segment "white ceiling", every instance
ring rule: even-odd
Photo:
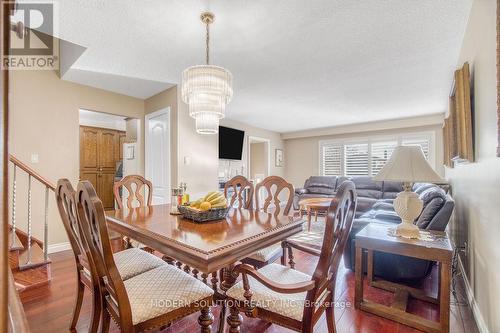
[[[165,86],[179,83],[182,70],[191,65],[202,63],[204,59],[204,27],[199,20],[199,14],[206,9],[213,11],[216,17],[211,36],[212,63],[228,68],[234,75],[234,97],[227,109],[228,118],[275,131],[284,132],[438,113],[444,112],[472,0],[314,0],[221,0],[215,1],[155,0],[59,0],[59,37],[87,48],[67,74],[73,81],[144,98],[152,95]],[[98,78],[104,72],[106,79]]]

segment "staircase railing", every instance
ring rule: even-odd
[[[17,185],[17,173],[18,169],[25,172],[28,176],[28,183],[27,206],[28,213],[27,222],[28,227],[27,230],[27,253],[28,253],[26,265],[31,265],[31,261],[32,231],[32,185],[33,179],[37,181],[45,187],[45,205],[44,216],[43,239],[43,249],[44,261],[48,261],[48,219],[49,197],[49,191],[55,191],[55,185],[43,177],[27,165],[15,157],[10,154],[9,160],[13,165],[12,201],[12,207],[11,222],[13,235],[15,234],[17,226],[16,215]],[[14,243],[16,241],[16,237],[12,237]],[[11,248],[17,244],[10,244]]]

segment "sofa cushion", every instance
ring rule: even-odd
[[[354,182],[357,191],[365,189],[369,190],[373,190],[377,191],[382,192],[382,188],[383,182],[378,181],[374,181],[373,182],[372,177],[367,177],[362,176],[358,177],[353,177],[350,179]]]
[[[383,184],[383,191],[382,198],[387,199],[392,199],[396,198],[397,194],[402,191],[403,191],[403,187],[401,182],[384,181]]]
[[[357,217],[361,215],[365,212],[371,210],[372,206],[377,202],[377,199],[370,198],[364,197],[358,195],[357,201],[356,216]]]
[[[337,178],[336,176],[311,176],[306,182],[306,183],[304,187],[309,189],[312,188],[328,188],[334,190],[336,186]]]
[[[423,201],[424,207],[431,201],[435,198],[440,198],[444,200],[446,196],[445,191],[440,188],[439,187],[434,185],[435,186],[429,187],[423,191],[419,194],[419,198]]]
[[[308,193],[312,194],[316,193],[321,194],[329,194],[333,195],[335,194],[335,190],[334,188],[322,187],[317,187],[313,186],[315,187],[307,187]]]
[[[341,176],[337,178],[336,190],[337,189],[338,189],[339,186],[345,181],[350,179],[349,177]]]
[[[412,188],[413,189],[411,190],[419,195],[426,190],[433,187],[436,187],[436,185],[429,183],[414,183]]]
[[[416,225],[421,229],[426,229],[432,220],[443,206],[445,202],[445,197],[434,196],[432,200],[425,205],[420,215],[416,221]]]

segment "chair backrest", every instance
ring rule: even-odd
[[[293,185],[289,183],[281,177],[277,176],[270,176],[265,178],[262,182],[256,185],[255,190],[255,196],[256,208],[260,210],[260,189],[263,188],[266,190],[266,198],[264,201],[262,208],[264,211],[268,211],[270,205],[274,202],[275,209],[275,213],[278,214],[281,209],[280,204],[281,202],[279,198],[281,191],[288,189],[289,194],[286,203],[283,213],[285,215],[289,215],[290,211],[292,205],[294,193]],[[273,188],[275,189],[273,192]]]
[[[354,183],[351,181],[344,181],[339,187],[335,196],[332,200],[326,216],[325,229],[322,247],[320,257],[312,278],[316,283],[316,287],[312,290],[308,291],[307,300],[314,304],[318,301],[324,290],[328,288],[334,293],[335,291],[335,282],[339,264],[346,245],[356,212],[357,196]],[[308,316],[313,314],[314,308],[310,307],[305,307],[304,316]]]
[[[56,200],[59,212],[61,218],[77,263],[77,265],[83,265],[88,269],[88,261],[87,254],[84,248],[81,231],[77,215],[77,209],[75,197],[76,193],[69,180],[67,179],[60,179],[57,183],[55,194],[56,196]]]
[[[128,191],[127,206],[129,209],[137,207],[133,205],[134,201],[138,201],[139,207],[150,206],[152,201],[152,183],[143,177],[139,175],[128,175],[123,178],[119,181],[115,183],[113,189],[115,201],[120,209],[124,208],[123,207],[123,191],[121,194],[119,190],[124,188]],[[147,191],[147,201],[144,200],[143,191],[142,192],[144,186]]]
[[[98,197],[92,184],[88,181],[81,181],[77,188],[76,198],[78,215],[84,236],[84,240],[90,251],[91,258],[93,262],[103,290],[107,292],[116,303],[118,307],[120,319],[125,326],[121,327],[132,327],[131,312],[130,304],[123,281],[115,264],[105,217],[104,208],[101,201]]]
[[[233,192],[229,201],[229,206],[232,208],[236,200],[238,203],[238,208],[246,208],[244,209],[252,208],[254,188],[253,184],[246,178],[240,175],[234,177],[230,180],[225,183],[224,190],[224,195],[227,199],[228,190],[232,187]],[[248,188],[247,198],[244,201],[244,195],[247,188]]]

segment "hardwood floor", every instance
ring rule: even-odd
[[[72,313],[76,290],[75,284],[76,280],[74,259],[70,251],[51,254],[52,264],[52,280],[50,284],[33,290],[28,291],[22,294],[22,298],[29,324],[32,332],[67,332]],[[341,262],[337,283],[336,296],[338,306],[335,310],[335,319],[338,333],[366,333],[370,332],[401,333],[420,332],[407,326],[366,313],[354,309],[354,274],[345,268]],[[450,318],[450,332],[457,333],[465,333],[478,332],[470,309],[467,304],[462,279],[457,282],[457,297],[452,296],[452,302]],[[244,321],[241,332],[263,332],[267,333],[290,332],[290,330],[256,319],[244,317]],[[198,314],[194,314],[176,322],[161,332],[190,333],[199,331],[197,320]],[[413,300],[409,306],[412,312],[434,320],[439,317],[438,307]],[[307,273],[312,273],[318,260],[314,257],[296,252],[297,269]],[[77,328],[78,332],[87,332],[91,305],[89,295],[86,294]],[[366,298],[390,304],[392,298],[392,294],[372,288],[366,287]],[[438,287],[431,282],[437,281],[433,275],[423,283],[427,289],[435,292]],[[315,332],[327,332],[324,316],[316,326]],[[111,332],[119,332],[118,328],[112,323]],[[214,316],[218,318],[219,313],[218,308],[213,308]],[[219,324],[216,319],[214,326]]]

